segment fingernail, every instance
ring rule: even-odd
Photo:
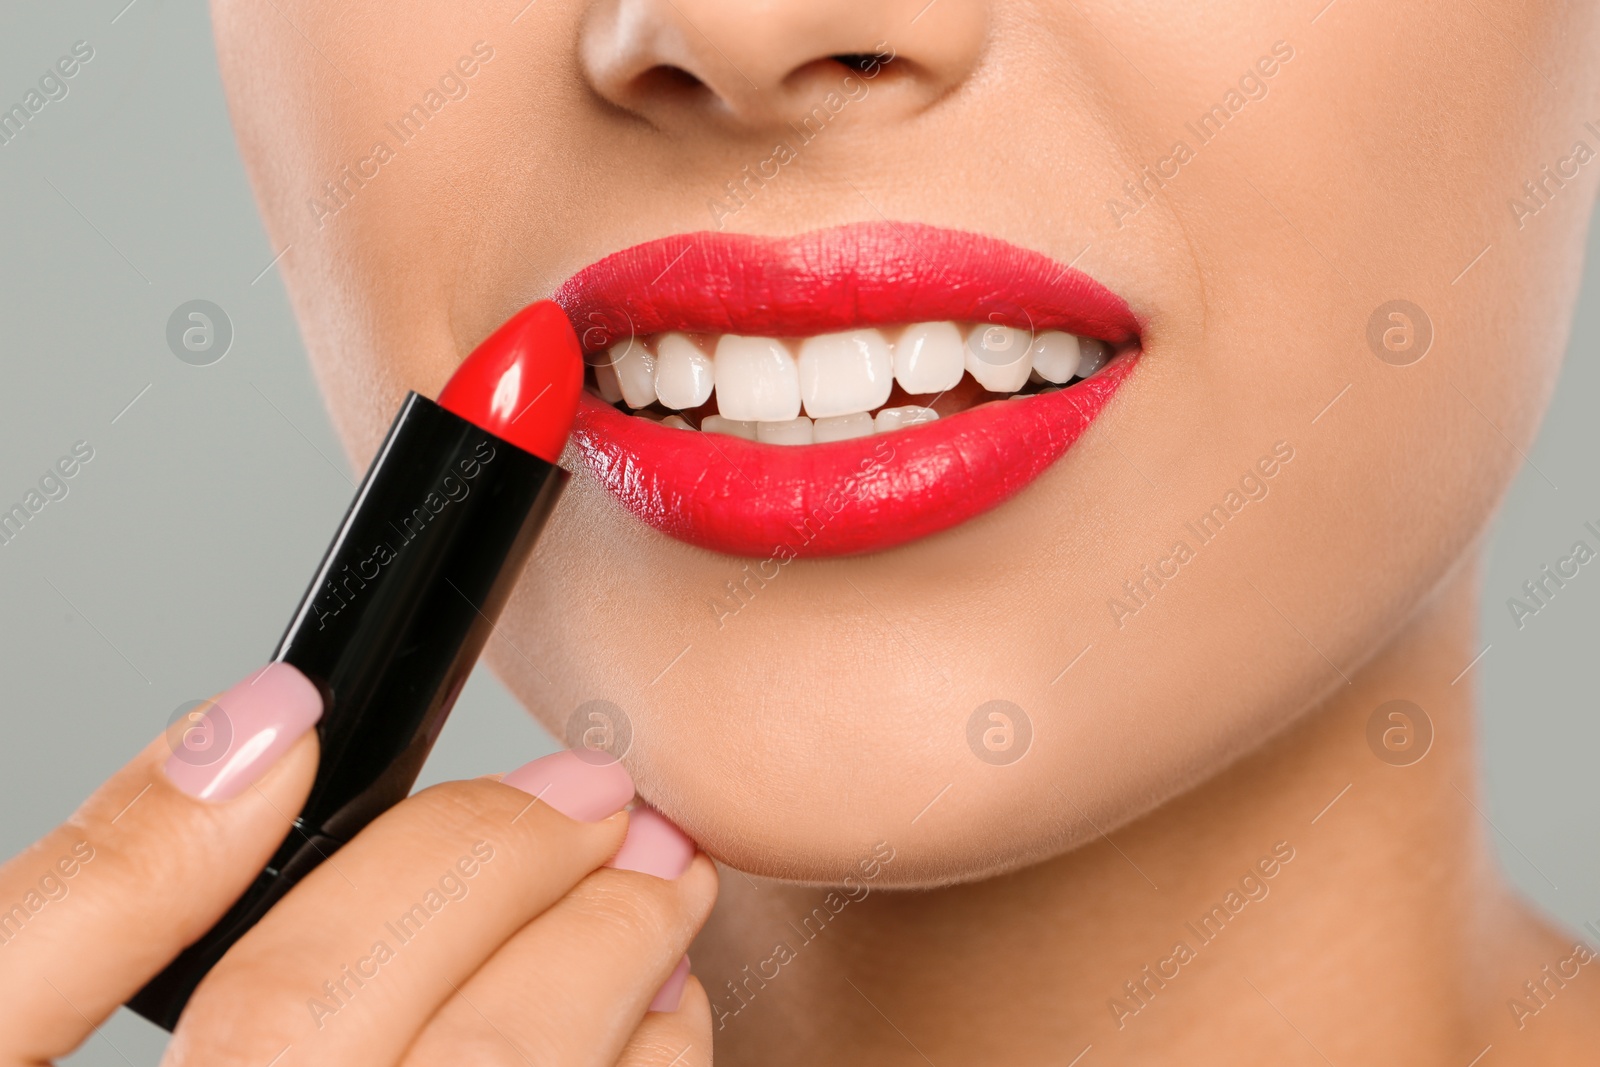
[[[641,804],[630,811],[628,831],[623,844],[607,865],[616,869],[639,872],[670,880],[679,877],[694,859],[696,848],[695,843],[666,818],[653,809]]]
[[[585,822],[600,821],[622,810],[635,794],[632,779],[618,762],[599,764],[586,761],[570,751],[561,751],[530,762],[509,773],[502,779],[503,783],[529,793],[568,817]]]
[[[315,725],[323,712],[321,695],[313,683],[291,665],[277,661],[254,673],[213,700],[200,716],[173,739],[173,752],[164,765],[165,774],[180,791],[206,801],[226,801],[240,794],[262,776],[291,745]]]
[[[690,970],[690,960],[686,954],[657,992],[648,1007],[647,1011],[673,1012],[678,1009]]]

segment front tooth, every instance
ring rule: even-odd
[[[931,408],[919,406],[904,406],[893,408],[885,408],[878,413],[874,421],[875,432],[882,433],[918,424],[934,421],[938,418],[937,412]]]
[[[1101,339],[1080,337],[1080,361],[1075,373],[1080,377],[1087,378],[1106,364],[1110,356],[1110,347]]]
[[[687,337],[680,333],[668,333],[657,340],[655,390],[661,403],[670,408],[686,410],[698,407],[709,399],[713,388],[714,365],[711,357],[707,355]]]
[[[668,415],[661,420],[661,425],[677,429],[686,430],[693,430],[694,428],[687,420],[678,415]]]
[[[757,422],[756,427],[756,439],[764,443],[786,445],[804,445],[814,443],[812,420],[804,416],[780,422]]]
[[[876,329],[860,329],[808,337],[800,345],[798,363],[801,397],[806,413],[813,418],[837,416],[869,411],[887,402],[893,383],[891,350],[882,333]]]
[[[989,392],[1015,392],[1026,383],[1031,366],[1029,355],[1030,338],[1026,332],[1009,327],[989,324],[979,324],[969,333],[965,349],[965,368]]]
[[[708,415],[702,420],[701,427],[702,432],[726,434],[754,442],[757,438],[757,423],[753,421],[729,419],[719,415]]]
[[[965,369],[961,333],[953,323],[945,321],[915,324],[906,328],[896,344],[893,357],[895,377],[903,390],[910,394],[940,393],[955,387],[959,382]]]
[[[614,404],[623,399],[623,395],[616,369],[612,362],[613,354],[609,351],[603,354],[604,361],[595,366],[595,373],[599,395],[608,403]]]
[[[872,416],[864,411],[850,414],[816,419],[813,428],[814,441],[818,444],[866,436],[873,433],[874,424]]]
[[[657,398],[655,383],[656,360],[639,338],[633,338],[625,345],[612,348],[608,354],[617,376],[623,400],[631,407],[637,409],[646,407],[655,402]]]
[[[796,363],[786,346],[772,338],[746,337],[728,334],[721,337],[717,344],[714,362],[714,379],[718,408],[724,418],[736,421],[783,421],[795,418],[800,414],[801,401]]]
[[[1063,384],[1069,381],[1077,371],[1080,363],[1080,342],[1077,336],[1059,331],[1046,331],[1035,339],[1031,348],[1032,368],[1043,380],[1056,384]]]

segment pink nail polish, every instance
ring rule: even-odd
[[[226,801],[240,794],[263,775],[290,746],[316,724],[323,711],[320,692],[297,668],[277,661],[245,678],[206,706],[200,716],[171,737],[172,752],[164,766],[165,774],[180,791],[207,801]]]
[[[695,843],[666,818],[653,809],[641,804],[630,812],[629,828],[623,844],[607,865],[616,869],[640,872],[670,880],[679,877],[694,859],[696,848]]]
[[[677,1010],[681,1002],[682,996],[690,971],[689,957],[685,955],[657,992],[646,1010],[669,1012]]]
[[[568,817],[585,822],[598,822],[622,810],[635,794],[632,779],[619,763],[592,764],[570,751],[562,751],[530,762],[509,773],[502,779],[503,783],[535,796]]]

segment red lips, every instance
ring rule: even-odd
[[[721,435],[673,429],[619,411],[587,393],[581,399],[572,438],[596,475],[629,512],[663,532],[708,549],[744,556],[784,558],[834,556],[884,549],[949,528],[1010,498],[1065,452],[1106,404],[1136,363],[1130,352],[1087,381],[1056,393],[998,401],[900,431],[811,446],[766,445]],[[658,240],[616,253],[574,275],[555,293],[587,351],[596,351],[628,337],[672,330],[791,337],[869,326],[940,320],[988,322],[1034,330],[1057,329],[1122,345],[1137,339],[1138,324],[1125,302],[1085,275],[1034,252],[989,237],[910,223],[856,224],[779,239],[703,232]]]

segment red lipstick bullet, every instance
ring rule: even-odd
[[[457,370],[438,396],[438,405],[534,455],[557,464],[573,423],[584,378],[581,348],[563,310],[552,301],[542,301],[526,307],[487,338]]]

